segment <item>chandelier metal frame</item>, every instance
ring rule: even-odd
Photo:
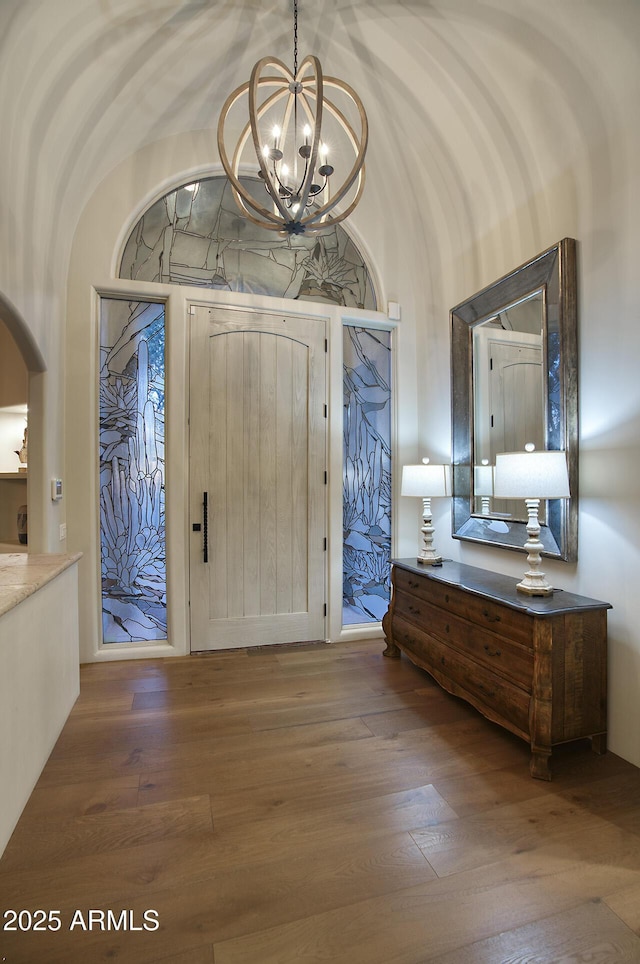
[[[233,196],[246,217],[259,227],[295,234],[318,230],[342,221],[352,213],[362,196],[365,180],[364,159],[368,142],[368,120],[360,98],[348,84],[334,77],[323,75],[319,59],[311,54],[297,68],[297,0],[294,6],[294,67],[293,72],[279,59],[265,56],[255,64],[249,81],[232,92],[224,103],[218,122],[217,141],[221,162],[231,184]],[[338,123],[353,153],[353,165],[338,188],[328,182],[335,171],[323,154],[322,125],[326,113]],[[251,136],[259,167],[258,171],[274,207],[268,208],[249,193],[240,180],[240,168],[243,163],[243,153]],[[230,161],[225,144],[225,128],[231,111],[238,101],[248,95],[248,121],[243,128]],[[358,134],[338,105],[325,94],[327,89],[338,91],[355,106],[360,126]],[[264,135],[260,130],[260,120],[280,104],[282,123],[274,131],[272,146],[268,146]],[[293,183],[283,165],[286,146],[293,141],[292,153],[304,168],[300,177],[295,170]],[[347,207],[338,213],[334,209],[355,185],[355,193]],[[305,134],[300,134],[299,123],[301,114],[307,125]],[[327,195],[332,187],[333,191],[324,202],[317,203],[326,189]]]

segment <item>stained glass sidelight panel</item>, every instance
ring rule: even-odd
[[[379,621],[387,610],[390,596],[391,506],[391,333],[387,331],[345,326],[343,337],[344,446],[343,455],[343,625]]]
[[[100,319],[99,434],[100,462],[100,526],[103,642],[114,643],[160,640],[167,637],[166,596],[164,411],[165,359],[165,318],[163,304],[101,299]]]

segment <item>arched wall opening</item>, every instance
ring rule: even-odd
[[[42,356],[30,330],[19,312],[6,296],[0,293],[0,553],[24,552],[41,542],[42,520],[38,511],[38,498],[30,499],[30,492],[38,492],[41,473],[42,406],[39,385],[46,367]],[[31,500],[34,506],[29,512]]]

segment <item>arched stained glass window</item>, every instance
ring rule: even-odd
[[[125,246],[118,276],[126,279],[182,284],[370,309],[376,309],[375,290],[364,260],[354,243],[340,224],[314,234],[287,236],[260,228],[241,215],[234,200],[226,177],[217,175],[175,189],[154,203],[137,222]],[[246,178],[242,182],[253,193],[265,191],[259,179]]]

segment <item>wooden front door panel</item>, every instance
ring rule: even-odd
[[[325,332],[322,320],[197,307],[192,328],[190,441],[191,520],[200,520],[204,491],[208,502],[207,562],[203,559],[204,536],[192,538],[191,569],[191,647],[194,651],[324,638],[326,498],[325,473]]]

